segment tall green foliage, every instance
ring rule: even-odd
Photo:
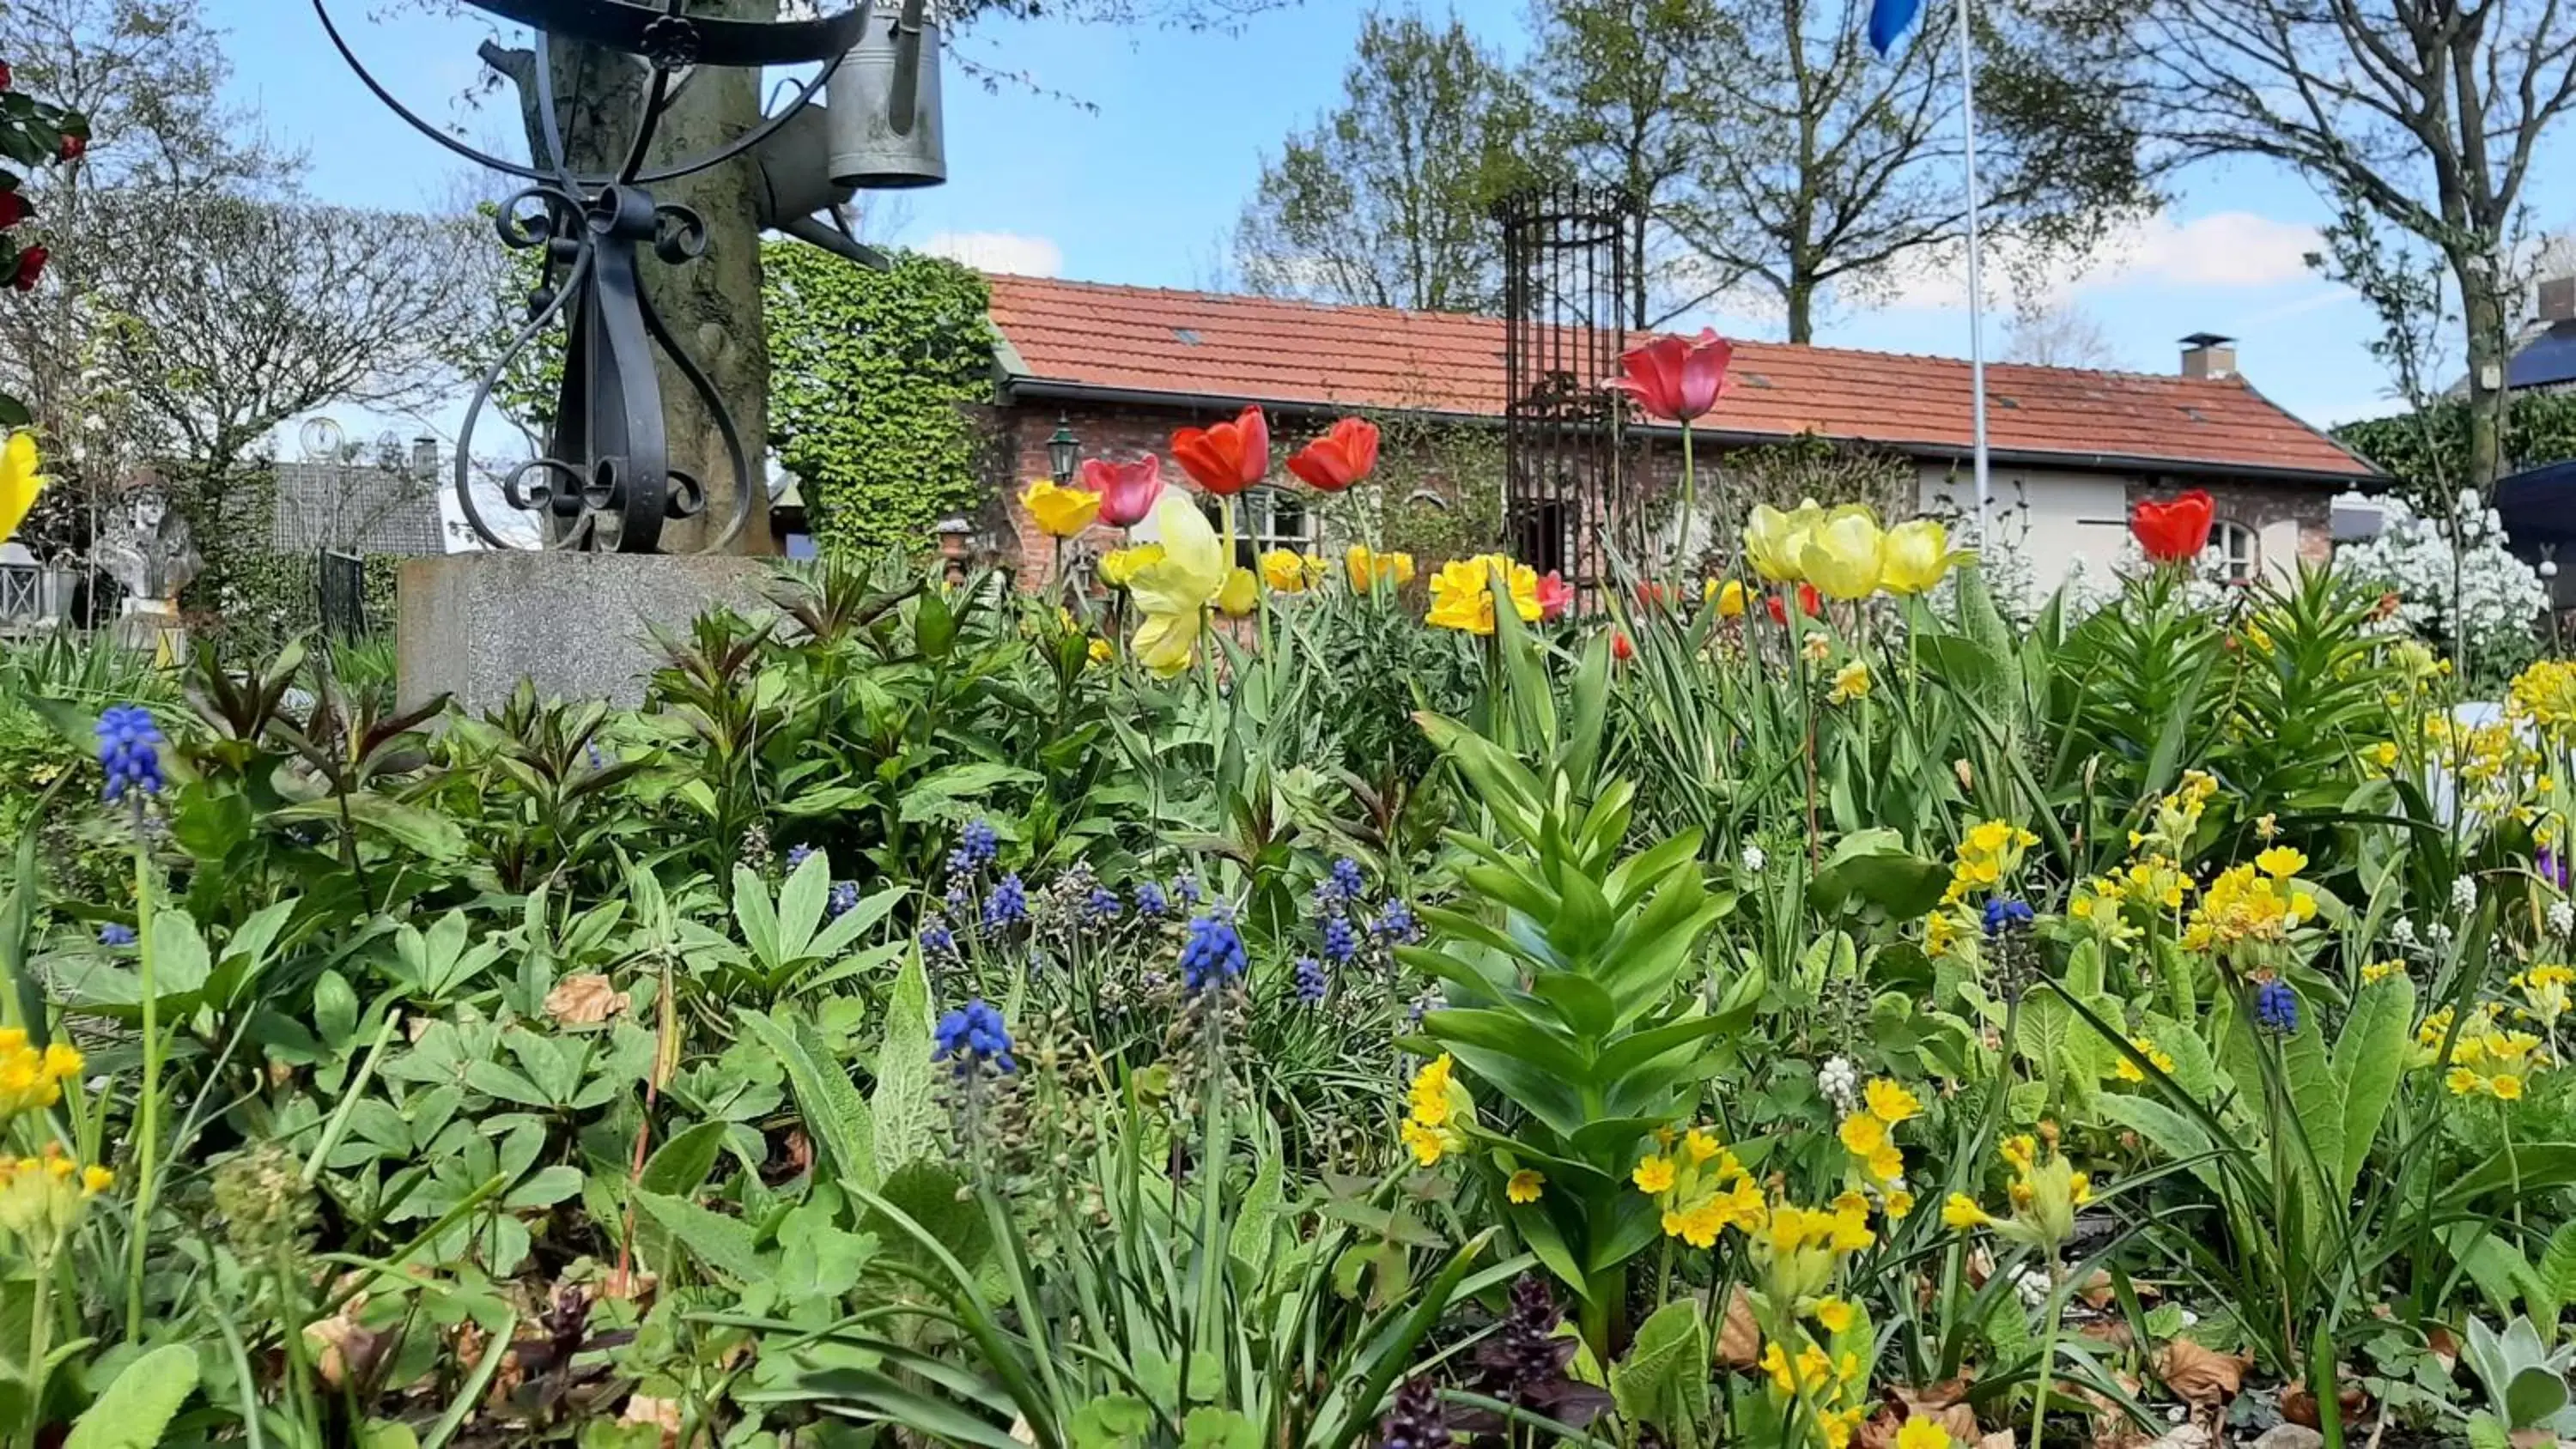
[[[892,271],[876,273],[800,244],[774,241],[765,247],[763,270],[771,367],[771,426],[782,462],[802,480],[819,545],[831,556],[852,560],[874,545],[922,542],[941,516],[973,509],[981,499],[981,433],[959,406],[989,399],[993,353],[986,284],[974,270],[944,259],[898,252]]]
[[[2410,498],[2433,507],[2469,478],[2469,413],[2462,401],[2446,399],[2418,412],[2354,421],[2331,430],[2334,439],[2389,474]],[[2522,392],[2512,397],[2504,447],[2509,471],[2576,457],[2576,395]]]

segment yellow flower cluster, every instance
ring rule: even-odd
[[[2495,817],[2518,812],[2529,787],[2550,788],[2546,778],[2536,780],[2540,759],[2515,724],[2501,721],[2469,726],[2439,713],[2424,719],[2424,737],[2429,754],[2455,777],[2461,803],[2472,813]]]
[[[1972,890],[1992,890],[2008,875],[2019,868],[2026,850],[2038,842],[2035,833],[2001,820],[1987,820],[1972,827],[1956,847],[1952,877],[1943,897],[1944,904],[1955,904],[1965,899]]]
[[[1835,675],[1828,696],[1828,703],[1839,705],[1865,698],[1869,694],[1872,681],[1866,665],[1857,659],[1843,665]]]
[[[2203,893],[2184,931],[2182,943],[2187,949],[2203,951],[2246,943],[2280,943],[2315,917],[2318,909],[2314,893],[2294,877],[2308,863],[2303,854],[2288,846],[2275,846],[2260,853],[2252,864],[2237,864],[2222,872]]]
[[[1767,1343],[1760,1364],[1780,1400],[1803,1399],[1812,1407],[1820,1440],[1826,1449],[1847,1449],[1868,1412],[1867,1361],[1857,1350],[1846,1349],[1837,1357],[1812,1341],[1805,1343],[1793,1358],[1776,1339]]]
[[[2128,1044],[2159,1071],[2168,1074],[2173,1072],[2176,1064],[2174,1058],[2158,1046],[2152,1039],[2141,1036],[2131,1036]],[[2113,1073],[2121,1082],[2142,1083],[2147,1080],[2146,1072],[2125,1054],[2118,1059]]]
[[[1482,635],[1492,635],[1496,625],[1495,573],[1501,570],[1513,609],[1524,623],[1538,622],[1542,611],[1537,595],[1537,574],[1528,564],[1517,564],[1502,554],[1485,554],[1446,563],[1431,581],[1431,604],[1425,619],[1430,625]]]
[[[115,1175],[104,1166],[77,1164],[57,1143],[47,1142],[37,1156],[11,1158],[0,1155],[0,1229],[32,1244],[51,1246],[76,1224],[89,1199],[111,1187]]]
[[[2512,978],[2512,985],[2524,994],[2524,1005],[2517,1010],[2524,1018],[2542,1023],[2544,1031],[2553,1031],[2557,1020],[2569,1010],[2571,1003],[2571,988],[2576,988],[2576,968],[2558,964],[2534,965]]]
[[[2531,664],[2511,681],[2508,692],[2508,711],[2513,718],[2529,722],[2553,742],[2563,745],[2576,738],[2576,662],[2560,659],[2544,659]]]
[[[1330,561],[1320,555],[1302,554],[1286,549],[1274,549],[1262,554],[1259,561],[1262,580],[1273,591],[1285,594],[1298,594],[1321,586],[1331,573]]]
[[[1659,1152],[1644,1157],[1630,1174],[1634,1187],[1657,1201],[1664,1235],[1681,1239],[1694,1248],[1710,1248],[1728,1226],[1751,1233],[1764,1222],[1765,1205],[1759,1189],[1735,1157],[1707,1132],[1695,1126],[1674,1141],[1668,1132]]]
[[[1399,1130],[1400,1139],[1421,1167],[1436,1166],[1445,1155],[1463,1150],[1467,1143],[1462,1129],[1474,1121],[1473,1099],[1464,1084],[1455,1080],[1452,1059],[1446,1052],[1419,1070],[1408,1089],[1408,1115]]]
[[[1904,1158],[1893,1137],[1895,1126],[1920,1114],[1921,1100],[1906,1087],[1890,1079],[1876,1078],[1865,1084],[1862,1107],[1842,1118],[1837,1136],[1874,1185],[1885,1186],[1899,1182],[1904,1172]],[[1904,1213],[1892,1211],[1891,1216],[1903,1217]]]
[[[2493,1005],[2481,1005],[2469,1017],[2454,1040],[2444,1086],[2456,1096],[2486,1095],[2506,1102],[2524,1097],[2529,1077],[2552,1064],[2539,1036],[2500,1027]],[[2449,1034],[2454,1015],[2448,1006],[2430,1014],[2417,1031],[2414,1066],[2428,1066],[2438,1060],[2443,1039]]]
[[[2146,830],[2130,832],[2129,843],[2133,856],[2142,852],[2180,859],[2191,855],[2190,843],[2208,803],[2219,790],[2215,777],[2196,769],[2186,771],[2175,790],[2160,798]]]
[[[1762,577],[1775,583],[1807,582],[1827,596],[1852,602],[1882,590],[1895,595],[1917,595],[1933,589],[1955,564],[1973,555],[1951,549],[1945,525],[1934,519],[1917,519],[1883,530],[1874,511],[1863,505],[1845,505],[1829,511],[1810,498],[1789,513],[1767,504],[1756,506],[1743,532],[1746,557]]]
[[[1411,582],[1417,574],[1414,556],[1405,552],[1376,552],[1363,545],[1354,544],[1345,553],[1345,565],[1350,584],[1355,591],[1368,592],[1381,583],[1392,588],[1399,588]]]
[[[77,1076],[83,1065],[83,1054],[60,1041],[39,1049],[31,1044],[24,1029],[0,1027],[0,1121],[27,1110],[50,1107],[60,1100],[62,1079]]]
[[[1943,1207],[1943,1222],[1956,1231],[1967,1231],[1990,1226],[2001,1233],[2052,1253],[2072,1235],[2074,1212],[2092,1199],[2091,1176],[2074,1168],[2058,1149],[2059,1131],[2053,1122],[2042,1122],[2037,1134],[2019,1134],[2004,1141],[1998,1154],[2014,1175],[2008,1191],[2013,1210],[2007,1219],[1997,1220],[1966,1192],[1953,1193]]]

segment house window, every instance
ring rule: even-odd
[[[2260,562],[2260,540],[2255,530],[2235,522],[2220,520],[2212,528],[2210,546],[2218,555],[2223,579],[2233,583],[2247,583],[2253,580]]]
[[[1315,551],[1315,521],[1302,496],[1285,490],[1264,486],[1249,489],[1234,499],[1237,534],[1236,564],[1257,569],[1260,555],[1279,548],[1302,554]],[[1202,504],[1211,522],[1222,526],[1219,499],[1207,498]]]

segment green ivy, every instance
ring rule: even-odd
[[[2445,505],[2444,494],[2461,486],[2467,475],[2467,413],[2464,403],[2443,400],[2419,412],[2355,421],[2331,430],[2333,438],[2387,473],[2410,501],[2435,509]],[[2509,472],[2576,457],[2576,394],[2520,393],[2513,395],[2508,418],[2506,444]]]
[[[994,335],[987,317],[988,290],[980,274],[949,260],[896,252],[891,272],[873,272],[800,243],[780,241],[764,245],[763,270],[771,370],[770,429],[780,460],[800,481],[819,549],[829,558],[856,561],[882,545],[921,546],[942,516],[976,512],[984,499],[984,431],[963,407],[992,399]]]

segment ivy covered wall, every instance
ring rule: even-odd
[[[987,318],[988,290],[982,276],[955,261],[896,252],[892,271],[876,273],[799,242],[765,243],[763,260],[771,370],[769,416],[773,445],[786,469],[799,478],[817,545],[829,557],[852,558],[886,545],[927,546],[941,517],[977,511],[985,501],[986,426],[972,409],[993,399],[994,333]]]

